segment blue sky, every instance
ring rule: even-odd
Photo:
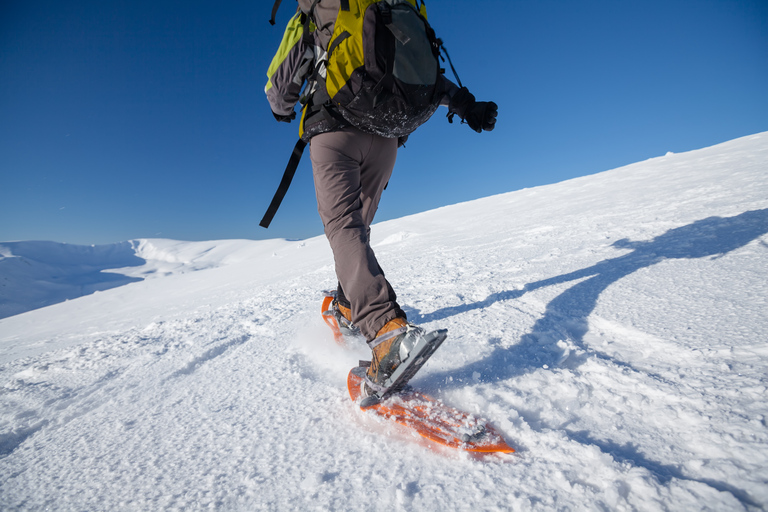
[[[98,244],[148,237],[200,240],[228,238],[304,238],[321,234],[307,154],[286,199],[269,231],[257,225],[276,187],[297,136],[297,126],[275,123],[263,93],[267,68],[296,2],[284,0],[275,28],[268,24],[272,2],[88,1],[5,0],[0,11],[0,240],[49,240],[80,244]],[[451,53],[462,80],[479,99],[492,99],[500,105],[497,130],[479,135],[456,123],[448,124],[443,109],[413,135],[401,154],[376,220],[385,220],[449,204],[603,171],[667,153],[688,151],[768,129],[768,4],[765,0],[523,1],[432,1],[427,2],[430,20]]]

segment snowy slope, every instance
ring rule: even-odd
[[[345,374],[366,352],[362,342],[344,349],[335,345],[318,315],[321,290],[334,286],[332,258],[325,239],[185,243],[142,239],[112,249],[0,244],[0,279],[10,283],[8,259],[23,257],[35,266],[36,280],[52,280],[28,251],[43,253],[48,267],[84,268],[92,283],[104,269],[117,276],[118,286],[84,290],[79,298],[53,289],[47,307],[36,309],[43,294],[5,299],[25,311],[0,321],[0,510],[115,510],[583,510],[759,510],[768,507],[768,307],[768,132],[689,153],[668,155],[596,175],[452,206],[373,226],[373,245],[411,320],[428,328],[447,327],[449,338],[412,384],[491,421],[518,451],[511,455],[479,458],[431,447],[392,425],[378,422],[357,409],[346,397]],[[78,285],[74,270],[65,284]]]

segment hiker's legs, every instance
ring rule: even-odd
[[[342,130],[318,135],[312,138],[310,149],[319,212],[334,255],[336,273],[344,295],[351,305],[353,323],[359,327],[366,338],[371,339],[390,320],[398,316],[404,316],[396,301],[396,296],[379,265],[369,243],[370,225],[374,218],[383,189],[390,177],[396,159],[397,139],[389,139],[364,133],[351,127]]]

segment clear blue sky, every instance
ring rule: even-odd
[[[41,239],[81,244],[98,244],[145,237],[197,240],[228,238],[303,238],[321,234],[307,154],[273,226],[267,231],[257,225],[277,185],[297,135],[297,126],[275,123],[263,93],[265,72],[296,2],[284,0],[276,28],[268,24],[272,1],[68,1],[4,0],[0,5],[0,241]],[[765,0],[519,1],[427,1],[431,22],[449,49],[462,80],[479,99],[492,99],[500,105],[496,131],[477,135],[465,126],[447,123],[443,109],[413,136],[401,154],[376,220],[386,220],[448,204],[598,172],[667,153],[688,151],[768,129],[768,4]]]

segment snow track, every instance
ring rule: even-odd
[[[666,156],[597,175],[452,206],[376,225],[372,231],[377,254],[411,319],[429,329],[448,328],[449,338],[412,383],[421,389],[491,421],[517,450],[513,455],[477,457],[438,448],[359,411],[346,397],[346,372],[368,353],[362,342],[339,348],[319,316],[320,291],[334,286],[333,267],[326,240],[187,243],[159,240],[133,242],[137,260],[122,252],[112,266],[106,256],[119,251],[95,248],[86,252],[106,259],[88,264],[138,281],[0,320],[0,504],[3,510],[599,510],[759,510],[768,507],[768,341],[768,133],[689,153]],[[2,258],[15,258],[11,244],[0,244]],[[47,264],[55,266],[55,247],[48,246]],[[67,247],[68,266],[77,248]]]

